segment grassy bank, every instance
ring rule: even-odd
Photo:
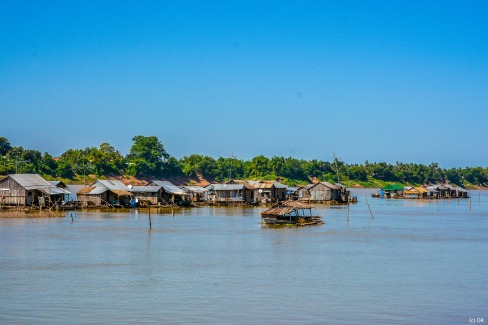
[[[21,209],[23,210],[13,209],[2,209],[0,212],[0,218],[59,218],[65,216],[65,212],[61,211],[41,210],[29,210]]]

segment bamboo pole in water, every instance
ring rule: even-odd
[[[368,201],[365,195],[365,198],[367,205],[369,209],[370,215],[371,213],[371,218],[374,219],[374,217]]]
[[[149,214],[148,212],[149,218],[149,225],[151,231],[152,228],[151,213],[151,209],[150,207],[148,208]]]

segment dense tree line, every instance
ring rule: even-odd
[[[354,182],[367,184],[375,181],[390,182],[398,182],[408,184],[422,184],[448,181],[460,185],[467,182],[475,185],[488,183],[488,168],[474,167],[442,169],[436,162],[429,165],[398,162],[391,164],[385,162],[371,163],[367,161],[363,164],[347,164],[337,159],[330,162],[317,160],[302,160],[290,157],[267,157],[260,155],[250,160],[243,160],[232,157],[221,157],[217,158],[196,154],[177,159],[168,154],[160,140],[154,136],[135,136],[129,154],[125,156],[108,143],[103,143],[98,147],[88,147],[84,149],[69,149],[59,157],[54,158],[50,154],[20,147],[12,147],[6,138],[0,136],[0,174],[5,175],[11,173],[38,173],[45,176],[74,179],[83,175],[93,174],[99,177],[113,176],[164,177],[184,176],[190,178],[202,177],[208,180],[223,181],[231,178],[248,179],[281,179],[291,184],[310,182],[311,177],[323,181],[337,182],[338,178],[342,182]]]

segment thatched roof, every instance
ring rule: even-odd
[[[132,196],[132,193],[129,192],[125,190],[112,190],[110,191],[118,195],[119,196]]]
[[[79,190],[76,194],[79,195],[85,195],[90,194],[90,193],[94,188],[95,190],[95,186],[91,186],[93,187],[85,187]]]

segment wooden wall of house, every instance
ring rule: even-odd
[[[133,192],[134,196],[140,201],[149,201],[151,205],[156,205],[159,203],[160,199],[160,197],[158,193],[150,192],[152,193],[144,192]]]
[[[274,198],[273,194],[271,190],[259,189],[254,189],[254,198],[255,198],[257,202],[270,201],[271,201],[271,198]],[[262,192],[259,191],[262,190]]]
[[[332,191],[329,189],[328,188],[324,189],[320,189],[316,188],[319,186],[317,186],[310,190],[311,198],[311,200],[316,201],[327,201],[332,199]]]
[[[320,183],[309,189],[308,191],[304,189],[300,189],[299,192],[303,193],[303,198],[308,198],[312,201],[323,201],[338,200],[336,201],[342,200],[341,195],[341,189],[332,189]]]
[[[105,201],[107,201],[111,204],[116,204],[129,205],[130,203],[131,197],[129,196],[124,195],[120,196],[113,192],[109,191],[108,192],[107,191],[108,195],[107,194],[108,199]]]
[[[226,201],[242,201],[249,202],[253,201],[254,195],[253,190],[247,189],[246,188],[242,190],[216,190],[215,192],[216,196],[215,200],[217,201],[221,200]]]
[[[286,200],[286,193],[287,189],[285,188],[275,188],[274,194],[274,198],[280,201],[285,200]]]
[[[7,177],[0,181],[0,188],[9,189],[9,191],[1,191],[0,196],[1,194],[1,200],[2,204],[9,205],[19,205],[23,206],[30,203],[27,202],[27,192],[31,192],[32,197],[34,197],[33,191],[27,191],[10,177]]]
[[[286,189],[284,188],[277,188],[279,189],[272,187],[274,188],[268,189],[261,189],[264,191],[260,192],[259,193],[260,189],[254,189],[253,192],[254,196],[253,196],[256,200],[257,202],[261,202],[265,200],[272,202],[286,200]]]
[[[180,205],[180,202],[184,203],[189,201],[186,201],[191,199],[186,195],[182,195],[165,192],[162,193],[162,199],[165,201],[162,203],[168,203],[172,202],[177,205]]]
[[[79,203],[80,201],[82,205],[86,205],[90,202],[93,204],[98,205],[102,205],[102,195],[106,193],[103,193],[101,194],[92,195],[88,194],[77,194],[77,200]]]
[[[300,188],[298,191],[299,200],[300,199],[309,199],[311,195],[310,194],[309,190],[305,188]]]

